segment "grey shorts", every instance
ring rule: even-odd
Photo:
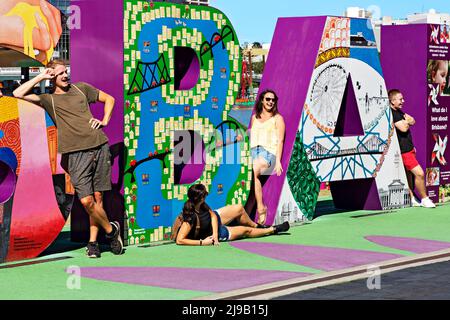
[[[79,199],[92,195],[96,192],[101,192],[111,190],[111,155],[109,149],[108,143],[107,143],[92,149],[85,150],[68,153],[63,154],[61,160],[61,166],[69,175],[72,183],[78,195]]]

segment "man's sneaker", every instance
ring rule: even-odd
[[[111,236],[106,235],[106,239],[110,239],[111,252],[116,255],[119,255],[123,253],[123,242],[120,233],[120,226],[118,222],[114,221],[109,223],[113,226],[113,231]]]
[[[98,243],[96,242],[89,242],[86,248],[86,255],[90,258],[100,258],[101,256],[101,254]]]
[[[412,197],[411,200],[411,206],[414,207],[421,207],[421,203],[418,202],[415,197]]]
[[[421,200],[421,206],[427,208],[435,208],[436,206],[432,201],[432,200],[427,197]]]
[[[274,230],[274,234],[277,234],[281,232],[285,232],[289,230],[290,226],[289,222],[287,221],[284,222],[284,223],[277,225],[275,225],[273,226]]]

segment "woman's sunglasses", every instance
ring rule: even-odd
[[[272,102],[270,101],[275,102],[276,102],[276,98],[270,98],[266,97],[263,99],[267,102]]]

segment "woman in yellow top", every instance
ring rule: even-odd
[[[257,214],[258,218],[257,222],[264,225],[267,215],[267,208],[264,203],[262,192],[262,185],[260,179],[260,175],[270,175],[275,171],[279,177],[283,171],[281,160],[284,142],[285,128],[285,123],[283,117],[279,114],[277,105],[278,99],[276,93],[272,90],[266,89],[259,96],[255,108],[255,113],[252,117],[251,124],[251,134],[250,138],[255,188],[255,197],[257,205]]]

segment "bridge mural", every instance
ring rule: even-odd
[[[179,5],[159,2],[148,3],[141,1],[125,1],[124,65],[125,119],[124,142],[127,149],[127,167],[125,173],[125,197],[129,226],[129,244],[135,244],[168,239],[173,221],[187,199],[187,190],[193,183],[204,183],[209,190],[208,203],[211,207],[216,208],[229,204],[246,202],[251,179],[249,145],[245,127],[229,115],[239,89],[241,62],[238,40],[230,22],[224,14],[212,7]]]

